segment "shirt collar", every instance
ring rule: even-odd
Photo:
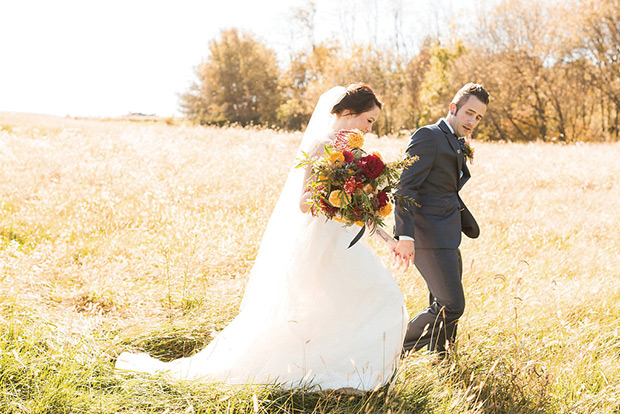
[[[446,125],[447,125],[449,129],[452,133],[452,134],[456,136],[454,131],[452,127],[446,119],[447,118],[441,118],[440,121],[444,121]]]

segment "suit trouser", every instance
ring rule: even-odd
[[[413,349],[418,350],[426,346],[432,351],[445,352],[447,342],[451,343],[455,340],[458,320],[463,313],[465,305],[464,293],[462,283],[462,261],[459,249],[433,249],[415,248],[415,265],[426,282],[430,292],[430,306],[421,312],[409,322],[403,346],[405,352]]]

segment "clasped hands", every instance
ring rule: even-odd
[[[415,245],[413,240],[398,240],[392,250],[392,264],[398,268],[402,268],[403,271],[406,271],[409,267],[413,265],[415,256]]]

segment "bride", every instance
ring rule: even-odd
[[[350,227],[306,213],[308,193],[304,193],[306,181],[310,179],[308,170],[292,168],[268,224],[246,288],[238,316],[203,350],[190,357],[164,363],[145,354],[121,353],[116,362],[116,369],[164,374],[177,379],[194,379],[204,381],[219,381],[230,384],[276,384],[284,389],[302,387],[312,390],[351,389],[366,391],[388,383],[394,378],[401,353],[408,318],[402,294],[397,284],[378,256],[360,242],[347,249],[359,228]],[[334,87],[321,96],[303,137],[298,153],[320,154],[324,143],[332,141],[340,129],[359,129],[369,133],[380,112],[382,105],[368,85],[358,84],[347,87]],[[374,233],[392,248],[395,240],[380,228]]]

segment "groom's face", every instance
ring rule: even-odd
[[[469,96],[467,100],[457,111],[454,103],[450,104],[450,111],[452,115],[450,120],[450,124],[454,130],[457,137],[464,137],[469,135],[479,124],[486,112],[487,106],[476,97],[474,96]]]

